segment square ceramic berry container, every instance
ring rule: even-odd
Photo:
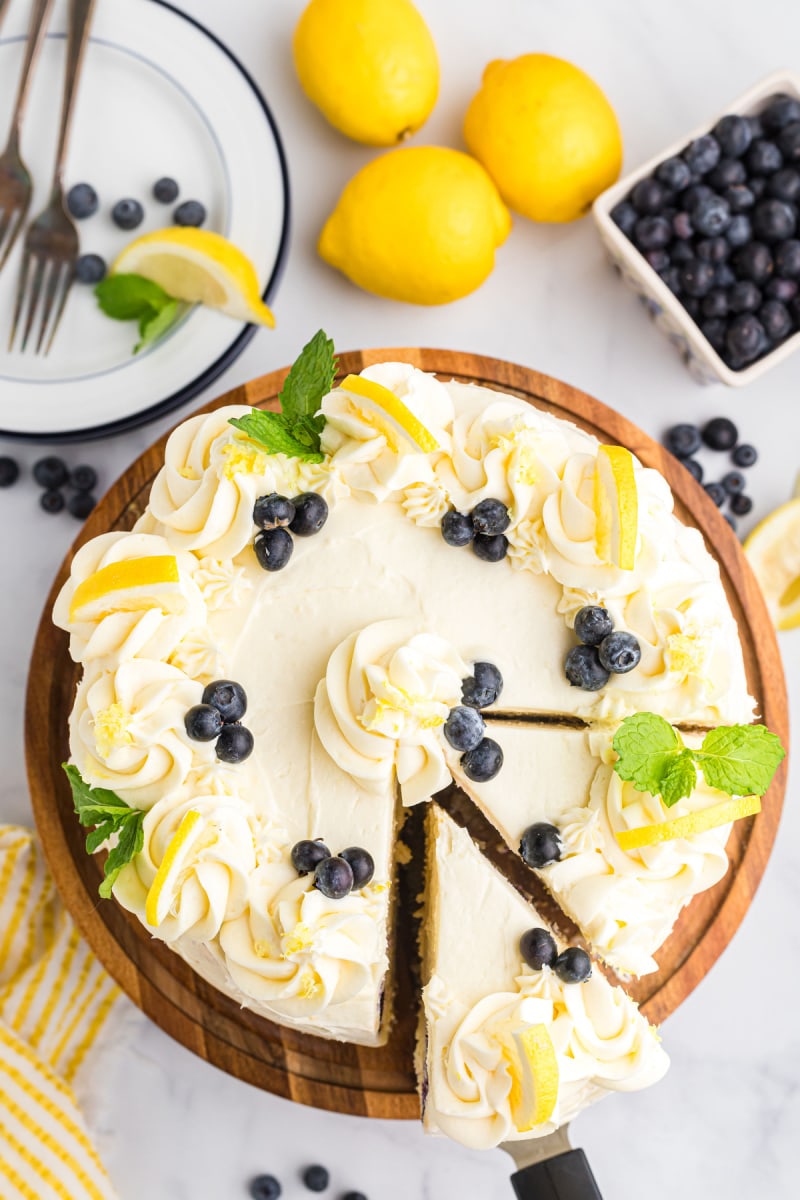
[[[759,377],[800,348],[800,332],[796,332],[768,354],[744,369],[734,370],[725,363],[677,298],[609,215],[614,206],[626,197],[637,182],[650,175],[661,162],[682,152],[691,141],[710,132],[722,116],[729,114],[756,116],[775,93],[783,92],[800,100],[800,75],[787,71],[776,71],[735,99],[711,119],[662,150],[600,195],[593,204],[593,216],[612,262],[618,269],[624,282],[637,293],[654,322],[676,348],[694,378],[704,384],[721,382],[731,387],[741,387]]]

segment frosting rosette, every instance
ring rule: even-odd
[[[322,435],[322,449],[331,459],[331,468],[353,492],[367,494],[379,502],[415,483],[433,479],[432,460],[438,452],[422,453],[400,435],[394,448],[360,396],[337,386],[322,401],[321,410],[327,420]],[[449,443],[449,429],[452,424],[454,412],[452,399],[446,387],[433,376],[405,363],[380,363],[366,368],[360,373],[363,379],[375,382],[393,393],[444,449]]]
[[[149,926],[154,934],[168,943],[184,936],[197,941],[208,941],[216,937],[224,921],[238,918],[247,906],[250,873],[256,869],[256,834],[253,814],[239,797],[185,794],[186,788],[179,794],[162,798],[146,814],[143,825],[144,843],[142,851],[121,872],[112,891],[121,904],[147,923],[148,900],[155,883],[160,891],[156,899],[160,917],[156,928]],[[160,886],[155,881],[172,846],[174,859]]]
[[[183,721],[189,708],[201,702],[203,686],[169,664],[147,660],[132,659],[121,664],[116,671],[86,676],[79,685],[70,720],[70,747],[73,760],[88,784],[113,790],[131,806],[147,809],[162,797],[180,787],[192,766],[215,760],[214,744],[188,740]]]
[[[451,709],[461,702],[462,681],[470,671],[448,641],[430,634],[415,633],[413,625],[401,620],[378,622],[347,638],[331,655],[324,680],[319,683],[315,699],[315,726],[322,744],[337,764],[369,790],[384,791],[391,786],[395,769],[404,804],[411,805],[427,799],[450,783],[451,777],[445,761],[441,729]]]
[[[79,549],[72,562],[69,577],[58,595],[53,612],[54,623],[70,633],[70,653],[74,661],[93,667],[134,658],[165,660],[188,630],[206,621],[206,607],[195,579],[196,561],[191,554],[179,552],[163,537],[153,534],[119,531],[98,536]]]
[[[327,899],[313,884],[313,876],[298,876],[286,861],[259,868],[251,878],[249,910],[238,919],[225,922],[220,933],[220,947],[230,975],[244,994],[291,1018],[307,1018],[328,1008],[351,1001],[383,975],[386,968],[385,939],[387,886],[372,884],[339,900]]]

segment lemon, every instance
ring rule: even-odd
[[[443,304],[467,295],[479,287],[493,269],[496,247],[503,243],[510,229],[510,217],[487,173],[472,157],[458,151],[437,147],[408,147],[389,152],[368,164],[350,180],[322,231],[318,247],[321,257],[365,290],[384,297],[424,305]]]
[[[764,594],[770,614],[778,630],[787,630],[800,626],[800,498],[795,498],[775,510],[756,527],[744,542],[745,551]]]
[[[584,215],[596,197],[619,177],[622,159],[622,143],[618,121],[605,95],[589,76],[569,62],[544,54],[527,54],[512,60],[492,61],[485,70],[481,87],[471,102],[465,118],[464,133],[468,148],[485,165],[509,207],[533,220],[545,222],[567,222]]]
[[[634,569],[638,534],[638,494],[632,454],[625,447],[601,445],[598,450],[594,487],[594,507],[596,519],[596,552],[601,561],[615,564],[622,569],[630,570]]]
[[[305,93],[335,128],[357,141],[376,146],[392,146],[421,127],[432,110],[438,94],[439,70],[436,48],[426,24],[410,0],[312,0],[300,18],[294,34],[293,47],[296,70]]]
[[[159,606],[173,611],[182,605],[179,570],[175,556],[165,555],[134,558],[110,564],[89,575],[75,590],[70,603],[70,622],[98,620],[112,612],[121,611],[129,612]]]
[[[546,1025],[539,1024],[512,1031],[509,1038],[505,1039],[504,1048],[511,1078],[511,1089],[509,1095],[512,1120],[518,1132],[527,1132],[548,1120],[554,1112],[558,1096],[559,1074],[557,1056]]]
[[[385,437],[390,448],[396,452],[400,449],[398,438],[406,443],[410,449],[430,453],[440,448],[439,443],[433,434],[395,393],[375,381],[356,375],[349,375],[340,384],[341,388],[358,397],[358,408],[366,417]]]
[[[261,299],[259,280],[254,266],[241,250],[219,234],[198,228],[170,227],[141,236],[131,243],[122,252],[112,266],[112,274],[138,274],[158,284],[173,298],[189,303],[202,303],[238,320],[274,327],[274,316]]]
[[[761,801],[757,795],[730,799],[683,816],[645,826],[617,832],[616,837],[622,850],[628,851],[680,838],[687,838],[742,818],[761,812]]]
[[[192,809],[185,814],[167,847],[155,877],[146,897],[145,914],[148,925],[157,928],[168,914],[172,899],[175,883],[186,864],[186,860],[202,830],[200,813]]]

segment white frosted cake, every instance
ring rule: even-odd
[[[657,793],[634,794],[612,744],[616,731],[643,713],[681,761],[691,754],[672,727],[737,725],[753,719],[738,633],[714,562],[699,533],[676,519],[666,481],[621,447],[602,447],[588,434],[511,396],[433,377],[405,363],[380,363],[334,386],[333,349],[321,333],[305,349],[283,389],[281,415],[228,406],[189,418],[171,436],[145,512],[134,530],[98,536],[77,553],[53,614],[83,671],[70,722],[70,780],[90,851],[110,848],[102,894],[112,895],[217,988],[269,1019],[326,1037],[379,1045],[390,1026],[393,921],[411,919],[393,904],[398,814],[459,780],[515,850],[530,823],[545,823],[557,840],[555,858],[533,864],[599,955],[628,973],[649,971],[683,904],[724,874],[730,819],[756,809],[723,810],[709,833],[684,824],[678,842]],[[450,955],[447,986],[469,1008],[519,976],[518,951],[512,944],[497,971]],[[561,1095],[548,1127],[612,1084],[598,1072]],[[511,903],[511,893],[472,849],[467,870],[476,883]],[[674,815],[712,806],[717,798],[700,779]],[[625,852],[616,837],[622,827],[644,830],[646,846]],[[634,1087],[659,1075],[666,1060],[652,1049],[650,1065],[628,1079]],[[639,1029],[646,1027],[622,993],[610,1003]],[[426,1123],[460,1135],[428,1098]],[[591,995],[607,987],[595,971]]]

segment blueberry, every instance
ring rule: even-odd
[[[611,218],[626,236],[630,237],[632,233],[638,217],[637,211],[630,202],[626,200],[619,203],[612,208],[610,214]]]
[[[326,844],[320,839],[303,839],[295,844],[291,851],[291,861],[294,868],[299,874],[307,874],[315,871],[319,863],[330,857],[331,853]]]
[[[672,219],[672,228],[675,237],[682,240],[688,240],[694,235],[694,229],[689,212],[683,211],[679,211]]]
[[[485,723],[478,709],[470,706],[462,705],[452,709],[443,727],[444,736],[453,748],[462,752],[474,749],[485,735],[486,729]]]
[[[441,525],[442,536],[447,544],[454,547],[463,547],[472,541],[474,534],[474,529],[471,516],[450,509],[442,518]]]
[[[679,267],[675,266],[670,266],[665,270],[661,271],[659,274],[666,285],[674,294],[678,295],[681,290],[681,280]]]
[[[704,320],[700,326],[701,331],[713,347],[719,352],[724,348],[725,336],[727,329],[726,321],[718,318]]]
[[[691,216],[696,206],[700,203],[712,198],[715,194],[711,188],[704,184],[693,184],[682,193],[681,198],[682,204],[688,211]]]
[[[342,1196],[341,1200],[367,1200],[366,1195],[360,1192],[350,1191]]]
[[[701,310],[704,316],[709,318],[720,317],[725,317],[729,309],[728,295],[724,289],[716,288],[710,292],[702,301],[701,306]]]
[[[308,1190],[316,1192],[323,1192],[329,1185],[329,1173],[327,1169],[320,1165],[313,1165],[306,1168],[302,1175],[303,1182]]]
[[[703,468],[698,460],[690,458],[681,460],[683,465],[698,483],[701,483],[703,478]]]
[[[670,257],[667,251],[663,249],[656,249],[643,252],[643,256],[649,265],[661,275],[670,265]]]
[[[791,167],[783,167],[769,178],[766,191],[769,195],[788,203],[796,203],[800,197],[800,171]]]
[[[254,747],[254,739],[250,730],[239,724],[225,724],[216,742],[216,755],[219,760],[231,764],[237,764],[246,760],[250,755]]]
[[[581,983],[589,979],[592,973],[591,961],[587,952],[578,947],[569,947],[560,954],[556,960],[554,967],[554,972],[563,983]]]
[[[223,726],[222,716],[217,709],[206,703],[201,703],[190,708],[186,714],[184,721],[186,732],[190,739],[203,742],[214,741],[219,735]]]
[[[78,220],[85,219],[91,216],[97,211],[99,204],[99,198],[94,188],[89,183],[79,183],[72,186],[68,191],[66,199],[67,208],[71,216]]]
[[[756,197],[750,187],[746,185],[735,185],[725,189],[723,196],[726,200],[732,213],[738,213],[746,210],[750,208],[754,205]]]
[[[749,280],[758,284],[764,283],[773,272],[773,262],[772,255],[768,247],[760,242],[752,242],[736,250],[733,260],[733,266],[739,278]]]
[[[727,494],[731,495],[739,493],[743,491],[746,483],[745,478],[739,471],[730,471],[723,476],[720,482]]]
[[[790,279],[800,279],[800,240],[790,239],[781,243],[775,250],[775,270],[778,275]]]
[[[637,183],[633,189],[630,197],[633,207],[641,215],[659,212],[666,202],[668,193],[664,185],[656,179],[646,178]]]
[[[735,447],[731,456],[733,463],[740,468],[748,468],[756,462],[759,454],[753,445],[746,443],[741,443]]]
[[[778,299],[768,299],[758,311],[757,316],[763,327],[767,337],[773,342],[780,342],[792,332],[793,324],[788,308]]]
[[[738,526],[735,517],[729,513],[723,514],[724,518],[730,526],[735,533]]]
[[[322,496],[316,493],[308,492],[294,497],[292,501],[295,511],[295,515],[289,526],[290,531],[296,536],[304,537],[313,536],[320,532],[327,520],[329,513],[328,504]]]
[[[783,157],[778,147],[773,142],[766,140],[758,140],[753,142],[746,156],[746,164],[751,174],[758,176],[764,176],[772,174],[783,166]]]
[[[681,266],[681,279],[682,289],[688,296],[700,298],[707,294],[715,282],[715,274],[713,265],[695,258]]]
[[[624,631],[617,631],[608,635],[598,647],[599,658],[602,665],[607,671],[618,674],[628,673],[638,665],[641,659],[641,650],[639,642],[634,635]]]
[[[796,162],[800,161],[800,121],[794,121],[783,129],[777,137],[777,143],[782,154],[786,162]]]
[[[574,632],[579,641],[586,645],[597,645],[613,631],[613,622],[609,613],[605,608],[595,605],[587,605],[577,611],[574,621]],[[668,438],[673,430],[667,434]],[[692,428],[688,426],[684,428]]]
[[[264,1174],[256,1177],[249,1183],[249,1192],[252,1200],[277,1200],[281,1196],[282,1190],[280,1183],[273,1175]]]
[[[719,143],[713,135],[704,135],[691,142],[682,155],[690,168],[695,174],[702,176],[713,170],[721,159],[721,149]]]
[[[713,133],[719,143],[722,154],[731,158],[739,158],[747,151],[753,136],[747,119],[736,115],[728,115],[721,118],[713,129]]]
[[[759,239],[767,242],[785,240],[792,237],[795,232],[797,223],[795,213],[792,207],[784,201],[772,198],[759,201],[753,211],[752,222],[754,232]]]
[[[68,510],[76,519],[85,520],[90,514],[96,506],[97,502],[96,498],[90,491],[78,491],[68,498],[67,503]]]
[[[489,498],[480,502],[472,509],[471,516],[474,530],[476,535],[482,535],[493,536],[504,533],[510,523],[509,510],[501,501]]]
[[[534,970],[540,971],[545,967],[553,967],[558,955],[558,950],[555,940],[550,932],[542,928],[532,928],[524,933],[520,940],[520,951],[523,961]]]
[[[704,489],[712,501],[719,507],[724,503],[726,496],[725,491],[721,484],[712,482],[704,485]]]
[[[560,860],[563,849],[563,843],[558,828],[549,822],[537,822],[526,828],[522,835],[519,850],[522,859],[528,866],[538,869]]]
[[[105,277],[107,269],[105,260],[99,254],[86,254],[79,256],[75,264],[75,278],[78,282],[89,285],[97,284]]]
[[[504,758],[502,749],[497,742],[490,738],[484,736],[477,746],[463,754],[460,760],[462,768],[468,779],[477,782],[487,782],[496,777],[502,767]]]
[[[772,98],[761,114],[761,120],[765,129],[770,132],[775,132],[781,130],[791,123],[800,120],[800,102],[789,94],[780,93]]]
[[[702,260],[716,265],[724,261],[730,253],[730,245],[726,237],[720,236],[711,236],[697,241],[695,248],[696,256]]]
[[[725,233],[725,237],[728,243],[732,247],[739,247],[744,245],[751,241],[753,234],[752,224],[750,218],[741,212],[732,216]]]
[[[240,721],[247,711],[247,697],[244,689],[238,682],[222,679],[213,681],[206,686],[203,692],[202,699],[203,704],[209,705],[216,709],[220,714],[224,723],[234,723]]]
[[[502,674],[495,665],[489,662],[474,662],[473,667],[473,674],[465,678],[462,684],[462,695],[463,703],[471,708],[482,709],[488,707],[495,703],[502,691],[503,685]]]
[[[800,289],[797,280],[777,277],[774,277],[766,283],[763,290],[766,297],[786,303],[794,299]]]
[[[260,566],[266,571],[273,572],[283,569],[288,563],[291,557],[293,549],[293,538],[287,529],[282,527],[269,530],[263,530],[258,533],[254,541],[254,549]]]
[[[761,351],[765,333],[764,327],[753,313],[744,313],[733,319],[729,326],[726,338],[726,346],[732,359],[739,363],[744,364],[754,359]],[[773,300],[772,304],[779,304]]]
[[[373,857],[363,848],[353,846],[341,851],[339,857],[350,865],[353,876],[353,889],[359,889],[369,884],[374,876],[375,868]]]
[[[56,456],[49,456],[39,460],[34,464],[32,473],[35,481],[41,487],[47,490],[51,490],[60,487],[68,481],[68,471],[64,460]]]
[[[69,485],[79,491],[89,491],[95,487],[97,483],[97,473],[93,467],[84,464],[73,468],[69,475]]]
[[[724,262],[715,266],[714,285],[715,288],[727,288],[733,285],[736,281],[736,276],[728,262]]]
[[[508,550],[508,540],[503,534],[487,535],[475,534],[472,543],[472,548],[477,557],[488,562],[497,562],[505,558]]]
[[[694,254],[693,247],[690,241],[675,240],[670,247],[670,256],[673,263],[680,266],[694,258]]]
[[[759,198],[766,192],[767,184],[767,178],[760,176],[750,176],[747,186],[753,195],[755,200]]]
[[[728,187],[746,183],[747,173],[744,163],[735,158],[726,157],[721,159],[717,165],[708,175],[708,181],[711,186],[721,191]]]
[[[19,477],[20,471],[18,463],[12,458],[8,456],[2,456],[0,459],[0,488],[7,488],[13,485]]]
[[[655,178],[672,192],[680,192],[690,185],[692,177],[691,170],[685,161],[678,157],[673,157],[662,162],[655,170]]]
[[[280,527],[289,526],[295,515],[295,505],[287,497],[274,493],[265,496],[259,497],[255,502],[253,512],[253,522],[260,528],[264,530],[273,530]]]
[[[747,122],[751,135],[751,141],[761,138],[763,138],[765,130],[763,122],[760,116],[757,115],[744,118]]]
[[[657,250],[666,247],[672,238],[672,227],[670,221],[660,215],[649,215],[640,218],[636,223],[633,235],[633,241],[642,250]]]
[[[168,204],[172,203],[177,199],[179,192],[179,187],[176,181],[170,177],[161,177],[153,185],[152,192],[155,199],[161,203]]]
[[[112,209],[112,219],[119,228],[128,231],[137,228],[144,218],[144,208],[137,200],[130,198],[125,198],[118,201]]]
[[[65,500],[62,492],[57,489],[44,490],[40,497],[40,505],[44,511],[50,514],[56,514],[62,511],[65,506]]]
[[[353,890],[354,882],[354,873],[349,862],[338,856],[331,856],[321,861],[317,866],[314,873],[314,886],[326,897],[333,900],[343,899]]]
[[[738,516],[745,516],[753,509],[753,502],[750,497],[741,492],[731,497],[730,503],[730,507],[734,514]]]
[[[742,280],[731,287],[728,294],[728,302],[730,310],[734,313],[741,313],[752,312],[759,308],[763,298],[760,290],[753,282],[746,280]]]
[[[206,219],[207,214],[205,206],[200,202],[193,200],[186,200],[176,208],[173,214],[174,223],[180,226],[197,227],[201,226]]]
[[[712,450],[723,451],[732,449],[738,441],[738,431],[735,425],[728,417],[718,417],[712,419],[705,424],[701,432],[703,442]]]
[[[609,679],[609,672],[601,665],[597,649],[593,646],[580,645],[572,648],[566,656],[565,665],[565,674],[571,685],[589,691],[597,691],[606,685]]]

